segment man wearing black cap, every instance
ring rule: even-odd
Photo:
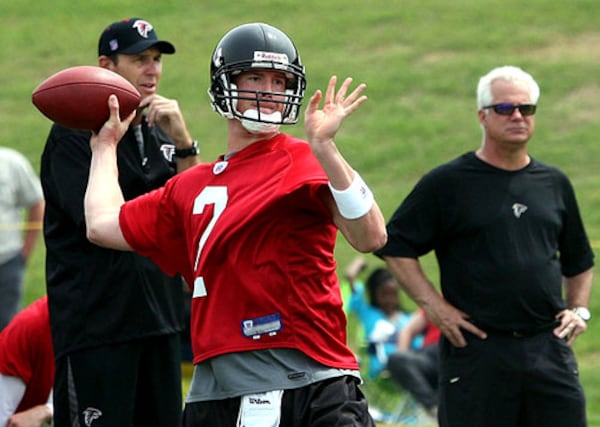
[[[182,278],[166,276],[148,259],[134,253],[111,250],[92,244],[86,238],[83,201],[91,157],[89,142],[91,133],[63,128],[55,124],[50,131],[42,157],[41,178],[47,205],[44,222],[44,233],[46,244],[46,280],[54,347],[56,355],[56,375],[54,397],[56,426],[161,426],[178,426],[182,406],[181,393],[179,332],[183,329]],[[132,83],[142,96],[137,115],[119,145],[117,156],[120,186],[128,199],[162,186],[173,175],[197,163],[197,145],[190,135],[177,102],[157,94],[162,68],[162,54],[173,54],[176,50],[171,43],[159,39],[152,25],[143,19],[132,18],[109,25],[100,36],[98,65],[117,72]]]

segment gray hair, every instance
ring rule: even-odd
[[[504,66],[495,68],[485,75],[480,78],[477,88],[477,106],[479,111],[485,106],[490,105],[493,101],[493,96],[491,92],[492,83],[496,80],[502,80],[510,82],[516,82],[516,81],[525,83],[529,91],[531,103],[537,104],[540,94],[540,90],[539,86],[532,76],[520,68],[515,66]]]

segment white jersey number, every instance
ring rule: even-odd
[[[213,216],[204,231],[199,241],[194,267],[194,273],[197,270],[200,256],[204,246],[218,219],[225,209],[228,202],[228,198],[227,187],[223,186],[209,186],[204,188],[194,201],[193,214],[202,214],[206,205],[214,205],[214,209]],[[194,286],[193,297],[203,297],[207,295],[205,284],[202,276],[198,276],[194,281]]]

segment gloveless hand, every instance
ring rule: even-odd
[[[308,140],[312,144],[317,144],[331,141],[334,137],[344,119],[353,113],[368,97],[360,95],[367,86],[363,82],[346,97],[347,92],[352,82],[352,78],[346,78],[336,95],[336,90],[337,76],[331,76],[325,95],[323,109],[319,109],[319,104],[323,96],[321,91],[317,90],[311,98],[305,113],[305,118],[304,125]]]

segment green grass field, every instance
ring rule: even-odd
[[[216,41],[233,26],[250,21],[264,21],[280,27],[294,38],[308,71],[308,95],[325,85],[330,75],[351,76],[358,82],[367,82],[369,101],[345,124],[337,139],[340,149],[371,185],[387,219],[420,176],[436,165],[479,146],[481,137],[475,110],[475,87],[479,77],[495,66],[509,64],[520,65],[536,77],[542,90],[537,117],[537,132],[529,147],[534,157],[562,168],[572,179],[588,230],[596,252],[600,247],[600,145],[597,140],[600,133],[600,29],[600,3],[596,0],[531,0],[524,2],[513,0],[433,0],[426,2],[414,0],[365,1],[343,0],[293,2],[286,0],[215,2],[183,0],[143,1],[91,0],[84,2],[57,0],[51,2],[0,0],[3,48],[0,76],[0,142],[20,150],[39,168],[39,158],[50,123],[31,105],[31,92],[45,77],[68,66],[96,64],[97,38],[105,25],[123,17],[140,16],[154,23],[160,37],[175,43],[178,53],[165,59],[161,94],[178,99],[193,135],[200,141],[203,159],[212,160],[224,149],[225,122],[211,110],[207,95],[209,60]],[[588,332],[575,345],[587,394],[590,426],[600,426],[600,334],[599,322],[592,320]],[[26,287],[27,303],[44,292],[44,247],[40,243],[29,266]],[[341,239],[336,254],[342,268],[356,254]],[[428,273],[436,278],[435,260],[430,255],[423,260]],[[590,308],[600,317],[600,299],[594,294]],[[289,129],[290,133],[303,136],[301,124]],[[372,257],[371,267],[380,263]]]

